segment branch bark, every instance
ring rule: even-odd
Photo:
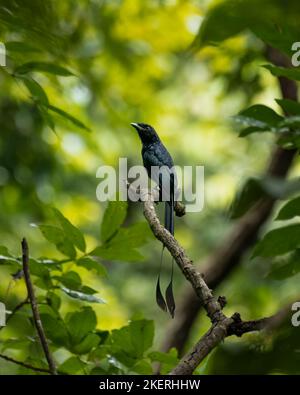
[[[177,366],[171,371],[170,375],[185,375],[192,374],[195,369],[204,358],[223,340],[227,337],[234,335],[240,337],[245,334],[251,332],[265,330],[271,330],[279,327],[291,311],[291,302],[275,314],[269,317],[262,318],[257,320],[247,321],[242,321],[239,313],[235,313],[231,318],[231,322],[226,326],[218,325],[212,326],[208,332],[203,336],[187,355],[183,357]]]
[[[5,360],[13,363],[24,367],[38,372],[47,373],[51,374],[50,370],[42,368],[36,367],[27,363],[20,361],[16,360],[13,358],[7,356],[3,354],[0,354],[0,358],[4,359]]]
[[[24,276],[28,294],[28,298],[29,298],[32,310],[34,321],[38,334],[45,356],[48,364],[50,373],[53,375],[57,374],[55,363],[49,348],[48,342],[45,334],[39,312],[38,306],[35,295],[34,289],[31,281],[29,267],[29,253],[28,246],[27,242],[25,238],[23,238],[22,243],[22,257]]]
[[[232,317],[227,317],[222,310],[227,300],[223,297],[216,299],[200,273],[197,270],[183,249],[173,235],[166,230],[159,220],[155,210],[155,200],[152,193],[146,190],[142,194],[142,199],[144,207],[144,214],[154,235],[168,250],[181,270],[186,279],[191,283],[192,287],[200,302],[206,311],[212,325],[208,331],[186,355],[181,360],[175,368],[171,371],[170,375],[183,375],[192,374],[195,369],[206,356],[222,341],[228,336],[234,335],[241,336],[246,332],[261,330],[275,320],[276,315],[272,317],[251,321],[243,322],[239,313],[235,313]]]
[[[202,275],[198,272],[192,262],[186,254],[183,248],[179,244],[172,234],[170,233],[161,225],[155,210],[154,203],[155,199],[153,197],[152,193],[148,191],[144,191],[142,198],[144,206],[144,214],[155,237],[163,243],[175,260],[185,277],[191,284],[196,294],[206,311],[212,322],[217,322],[225,317],[222,312],[222,308],[220,304],[213,296],[212,292],[203,279]]]

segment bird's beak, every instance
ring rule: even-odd
[[[137,131],[141,129],[140,128],[138,124],[139,123],[131,123],[131,127],[132,125]]]

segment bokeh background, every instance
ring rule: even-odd
[[[2,42],[23,42],[23,46],[14,44],[7,46],[7,67],[0,67],[0,111],[1,129],[0,154],[0,241],[16,256],[20,255],[20,241],[23,236],[27,237],[32,255],[64,259],[31,223],[50,223],[49,207],[55,206],[84,233],[90,250],[99,244],[101,222],[106,205],[96,200],[96,169],[103,164],[118,167],[119,157],[127,157],[130,164],[141,164],[140,142],[129,122],[145,122],[154,126],[178,165],[205,165],[205,204],[202,212],[188,214],[176,220],[176,236],[193,260],[199,264],[220,244],[231,227],[230,208],[235,195],[248,178],[263,173],[274,144],[274,137],[267,133],[242,139],[238,137],[239,128],[231,118],[241,110],[254,103],[261,103],[280,111],[273,99],[280,96],[276,78],[260,65],[265,63],[263,42],[250,33],[245,33],[226,40],[217,46],[207,46],[198,51],[190,49],[205,15],[214,2],[207,0],[114,0],[42,1],[38,0],[0,1],[0,37]],[[140,315],[155,321],[155,348],[163,341],[170,318],[158,309],[155,302],[155,286],[161,247],[153,238],[141,250],[145,260],[135,262],[102,260],[109,275],[103,278],[93,272],[66,264],[64,270],[78,270],[85,284],[98,290],[107,303],[95,306],[99,329],[108,330],[122,327],[134,316]],[[272,314],[296,293],[297,275],[282,283],[268,278],[264,267],[247,256],[239,267],[223,282],[217,293],[225,294],[229,302],[227,312],[239,311],[246,320]],[[206,373],[237,373],[246,369],[248,354],[257,350],[267,355],[271,343],[259,335],[249,335],[242,339],[231,338],[210,358]],[[13,74],[16,67],[29,61],[41,61],[65,67],[76,75],[63,76],[33,70],[31,74],[44,89],[51,104],[67,112],[87,126],[88,130],[56,113],[51,113],[56,130],[46,115],[42,114],[24,83]],[[10,307],[23,297],[24,287],[22,280],[12,280],[10,268],[2,266],[1,271],[0,297]],[[208,321],[201,314],[185,347],[193,344],[208,327]],[[125,224],[144,221],[141,204],[130,203]],[[63,312],[75,310],[81,302],[63,296]],[[185,281],[177,269],[175,275],[175,293],[178,300]],[[170,271],[170,258],[166,253],[162,279],[166,282]],[[6,336],[17,336],[25,329],[16,325]],[[0,370],[11,373],[14,368],[1,360]],[[269,357],[265,357],[263,370],[274,369]],[[238,352],[241,357],[238,363],[234,357]],[[296,163],[294,174],[300,169]],[[292,358],[293,351],[284,358]]]

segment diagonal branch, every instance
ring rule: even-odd
[[[170,253],[175,260],[185,277],[191,284],[197,296],[207,312],[212,322],[217,322],[225,317],[222,312],[222,308],[220,304],[213,296],[211,291],[205,282],[202,276],[196,269],[189,257],[186,254],[184,250],[179,244],[173,235],[170,233],[161,225],[155,210],[153,196],[151,192],[145,191],[142,198],[144,205],[144,214],[148,222],[155,237],[162,242],[164,246],[168,249]]]
[[[182,247],[179,244],[172,234],[170,233],[161,225],[155,210],[153,196],[151,192],[145,191],[142,198],[144,206],[144,215],[148,222],[153,233],[157,239],[161,241],[171,254],[185,277],[191,284],[201,304],[205,309],[212,323],[212,327],[203,338],[199,341],[195,347],[179,364],[172,374],[191,374],[201,361],[207,356],[209,352],[227,336],[227,330],[234,322],[233,318],[228,318],[222,311],[224,304],[224,298],[215,299],[210,289],[207,285],[202,276],[196,269]]]
[[[36,367],[30,364],[20,361],[16,360],[13,358],[7,356],[3,354],[0,354],[0,358],[4,359],[5,360],[21,366],[38,372],[47,373],[51,374],[50,370],[43,368]]]
[[[234,335],[240,337],[244,334],[257,331],[274,329],[280,326],[287,317],[291,310],[292,303],[290,303],[281,309],[274,315],[256,320],[248,321],[242,321],[239,313],[235,313],[231,318],[233,322],[226,327],[219,324],[211,327],[192,349],[188,354],[184,356],[175,368],[171,371],[170,375],[183,375],[192,374],[195,369],[204,358],[226,337]]]
[[[252,321],[242,321],[239,313],[235,313],[232,317],[227,317],[222,310],[226,302],[225,297],[220,297],[216,300],[212,292],[201,275],[194,266],[192,262],[173,235],[166,230],[159,220],[155,210],[155,200],[153,196],[153,192],[143,191],[142,198],[144,209],[144,214],[154,235],[169,251],[185,277],[191,284],[196,295],[211,321],[211,327],[201,339],[197,343],[181,360],[175,368],[171,371],[170,375],[184,375],[191,374],[205,357],[221,342],[228,336],[234,335],[241,336],[245,333],[252,331],[256,331],[265,328],[278,320],[278,316],[282,316],[282,312],[270,317]]]
[[[22,243],[22,257],[24,276],[28,293],[28,298],[29,298],[33,314],[35,324],[45,356],[49,366],[50,374],[56,375],[57,373],[55,364],[51,353],[49,347],[48,343],[43,327],[41,320],[37,303],[33,286],[31,281],[29,267],[29,253],[28,246],[27,242],[25,238],[23,238]]]

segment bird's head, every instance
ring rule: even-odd
[[[142,123],[131,123],[131,127],[132,126],[136,129],[143,144],[148,144],[153,143],[159,141],[159,138],[155,130],[152,126]]]

